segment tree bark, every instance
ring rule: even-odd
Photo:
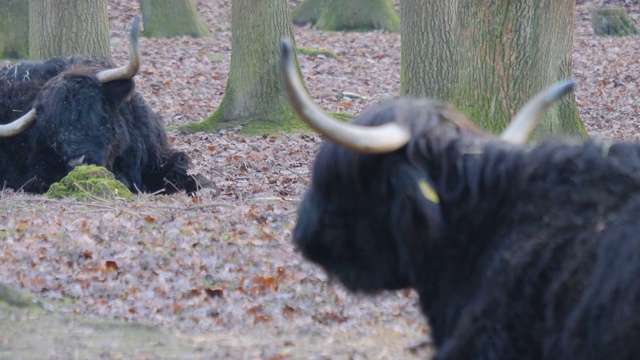
[[[29,8],[28,1],[22,0],[0,0],[0,8],[2,11],[0,14],[0,59],[4,58],[13,59],[23,59],[28,57],[28,46],[29,22],[28,18],[29,14]]]
[[[65,56],[74,54],[110,56],[109,25],[107,11],[107,0],[29,0],[29,17],[30,21],[29,36],[29,55],[30,59],[45,60],[57,56]]]
[[[207,26],[198,13],[195,0],[140,0],[141,10],[143,19],[144,29],[142,35],[148,37],[173,37],[187,35],[194,37],[204,37],[212,35]]]
[[[502,131],[520,108],[536,93],[557,81],[571,76],[571,57],[575,0],[496,0],[479,2],[471,0],[449,0],[446,5],[437,0],[403,0],[401,4],[403,17],[402,30],[401,95],[419,97],[428,96],[448,101],[469,116],[479,127],[496,133]],[[551,133],[560,133],[580,137],[588,136],[580,121],[574,95],[563,97],[557,106],[552,107],[534,133],[537,137]]]
[[[304,0],[293,12],[293,19],[296,24],[314,23],[318,29],[328,31],[357,31],[380,30],[391,32],[397,32],[400,28],[400,18],[391,0]]]
[[[284,88],[279,63],[281,39],[286,36],[293,39],[293,27],[290,10],[287,0],[232,0],[232,46],[230,70],[225,93],[219,108],[208,118],[201,123],[188,125],[184,128],[191,131],[211,131],[222,128],[231,128],[243,125],[242,133],[251,134],[278,133],[282,131],[304,128],[288,101]]]
[[[403,19],[401,45],[401,94],[405,96],[418,97],[431,97],[445,100],[450,99],[453,93],[454,82],[458,75],[454,50],[456,16],[457,14],[455,1],[413,0],[401,0],[401,15]]]

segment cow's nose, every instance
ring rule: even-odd
[[[81,156],[71,159],[67,163],[69,167],[74,168],[78,166],[85,165],[85,155],[81,155]]]

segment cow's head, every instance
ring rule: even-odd
[[[110,148],[120,142],[114,136],[128,134],[117,127],[126,126],[118,109],[134,90],[134,83],[132,79],[115,80],[103,83],[90,71],[76,71],[72,70],[63,73],[47,82],[36,98],[34,105],[38,126],[33,141],[43,141],[56,152],[61,159],[71,167],[86,164],[105,166],[111,166],[113,150]]]
[[[441,202],[442,178],[435,182],[434,173],[444,173],[447,167],[464,166],[458,159],[462,153],[476,151],[490,142],[517,144],[525,142],[543,112],[553,101],[573,88],[573,81],[564,81],[537,96],[523,108],[500,138],[480,131],[463,115],[444,103],[425,99],[399,99],[376,107],[362,114],[351,123],[345,123],[331,117],[318,108],[308,96],[295,66],[289,41],[285,40],[282,45],[282,67],[285,84],[291,102],[300,117],[330,140],[324,143],[316,157],[311,185],[299,208],[298,221],[293,235],[295,243],[307,258],[324,267],[330,275],[337,276],[350,290],[367,292],[408,287],[413,283],[411,268],[415,269],[416,254],[426,254],[436,243],[443,230],[443,206],[452,206]]]
[[[22,117],[8,124],[0,125],[0,137],[14,136],[26,130],[35,121],[37,122],[36,141],[44,141],[71,167],[84,164],[107,165],[113,134],[119,131],[113,127],[123,126],[118,109],[122,103],[130,97],[134,90],[133,76],[138,72],[140,65],[140,55],[138,43],[139,18],[136,16],[131,30],[130,53],[129,63],[122,67],[97,71],[79,62],[71,68],[48,81],[40,90],[34,102],[33,108]]]

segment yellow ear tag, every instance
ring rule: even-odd
[[[439,199],[438,195],[431,185],[425,180],[420,180],[419,182],[419,186],[420,190],[425,198],[430,201],[434,203],[439,203]]]

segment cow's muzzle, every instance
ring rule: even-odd
[[[86,164],[85,158],[86,159],[85,155],[80,155],[82,156],[79,156],[69,160],[67,163],[68,166],[72,168],[83,165],[87,165]]]

